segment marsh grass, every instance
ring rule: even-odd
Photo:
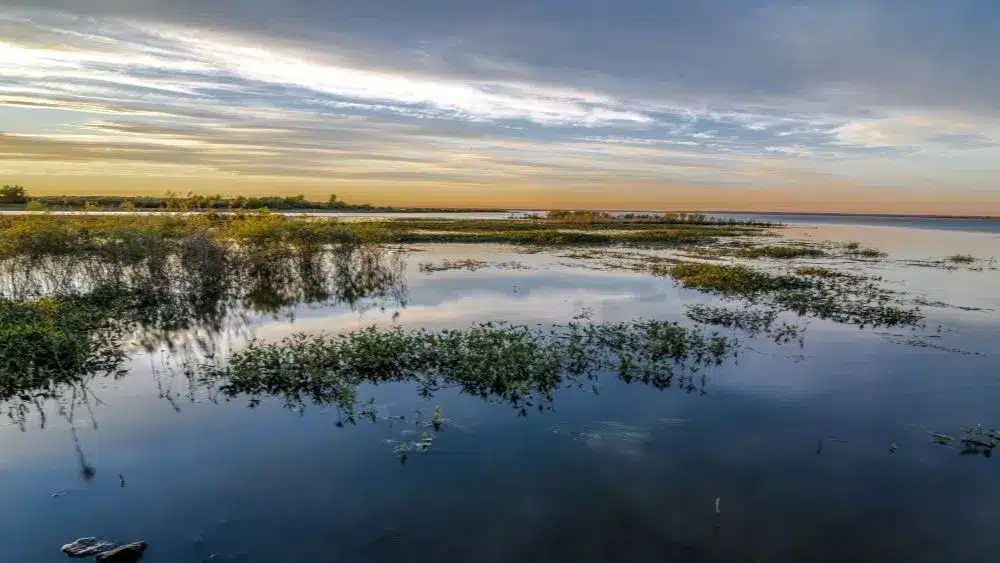
[[[188,238],[209,238],[219,245],[256,248],[277,247],[316,248],[324,245],[354,243],[429,243],[433,242],[496,243],[543,247],[620,244],[625,245],[690,245],[706,243],[721,237],[741,236],[758,232],[758,228],[736,224],[729,225],[615,221],[591,223],[566,222],[535,219],[501,220],[447,220],[339,221],[330,219],[293,217],[263,212],[259,213],[221,214],[210,213],[170,216],[123,215],[119,216],[60,216],[49,214],[0,217],[0,256],[100,255],[111,259],[138,260],[148,256],[172,252]]]
[[[98,376],[122,375],[131,352],[137,348],[150,352],[164,349],[178,361],[215,354],[216,335],[241,330],[252,314],[291,316],[295,306],[303,304],[344,304],[356,309],[368,306],[405,305],[406,290],[402,257],[394,251],[376,245],[350,245],[316,252],[301,250],[280,255],[273,253],[262,256],[244,248],[220,247],[209,238],[187,237],[179,253],[139,262],[110,262],[104,258],[48,257],[42,259],[18,257],[0,261],[0,405],[20,425],[32,410],[41,413],[42,401],[63,396],[87,397],[86,382]]]
[[[966,254],[956,254],[945,257],[945,261],[952,263],[959,264],[974,264],[977,260],[974,256]]]

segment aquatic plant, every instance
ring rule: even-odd
[[[0,300],[0,372],[9,377],[0,377],[0,381],[9,380],[12,375],[44,376],[58,371],[91,372],[109,364],[105,354],[98,354],[121,335],[121,324],[109,317],[109,309],[116,309],[109,291],[96,291],[83,295],[65,295],[45,297],[30,301]]]
[[[887,290],[878,285],[877,281],[858,276],[798,276],[755,269],[742,265],[689,262],[668,266],[654,265],[649,268],[654,274],[674,277],[683,287],[704,291],[731,298],[740,298],[794,312],[800,315],[809,315],[838,322],[862,326],[914,326],[923,318],[917,307],[905,307]]]
[[[847,256],[855,258],[879,258],[887,256],[887,254],[879,249],[864,247],[859,242],[851,242],[843,244],[843,247]]]
[[[778,323],[780,312],[777,308],[744,308],[734,309],[721,306],[699,305],[686,306],[685,315],[691,320],[701,324],[720,326],[730,329],[742,331],[752,335],[765,334],[771,337],[776,343],[786,343],[796,339],[801,343],[804,329],[798,326],[784,322]]]
[[[678,281],[682,286],[729,296],[738,296],[752,298],[768,293],[810,289],[814,284],[809,280],[790,275],[774,274],[742,265],[717,264],[700,262],[685,262],[669,266],[653,265],[650,269],[655,275],[669,275]]]
[[[453,270],[462,270],[475,271],[488,266],[489,262],[471,259],[462,259],[454,261],[445,260],[438,264],[424,262],[419,264],[419,270],[425,273],[429,273]]]
[[[804,257],[821,257],[826,255],[826,252],[820,249],[797,245],[767,245],[736,250],[733,254],[739,257],[756,259],[759,258],[790,259]]]
[[[209,237],[187,237],[179,251],[152,261],[113,261],[102,258],[52,257],[42,260],[19,257],[0,262],[0,404],[16,422],[21,423],[30,409],[39,410],[40,401],[72,392],[97,375],[120,375],[130,352],[135,346],[151,351],[162,347],[196,356],[213,354],[215,336],[224,331],[239,331],[251,313],[281,314],[299,304],[343,304],[356,308],[405,304],[406,292],[402,257],[396,252],[376,245],[350,245],[311,253],[301,249],[281,255],[270,254],[263,259],[240,248],[219,246]]]
[[[103,290],[84,295],[67,295],[41,298],[29,301],[0,300],[0,403],[14,422],[22,422],[31,408],[39,407],[42,401],[59,396],[61,388],[95,375],[122,375],[121,368],[126,356],[122,345],[127,333],[125,324],[120,321],[111,295]]]
[[[977,261],[977,260],[974,256],[966,254],[956,254],[945,257],[945,261],[958,264],[971,264]]]
[[[292,217],[260,211],[255,213],[171,215],[67,216],[46,214],[0,217],[0,256],[103,255],[111,257],[125,256],[137,259],[173,251],[188,237],[209,237],[219,245],[250,247],[255,249],[316,248],[325,245],[351,243],[407,243],[430,242],[494,243],[545,247],[583,245],[690,245],[710,242],[718,237],[735,237],[759,232],[757,228],[737,225],[674,224],[659,222],[618,222],[579,223],[523,219],[518,220],[444,221],[437,220],[341,221],[325,218]]]
[[[830,278],[849,277],[852,275],[824,267],[814,266],[808,266],[796,268],[792,271],[797,275],[802,276],[811,276],[823,278]]]
[[[990,458],[1000,443],[1000,431],[994,428],[986,428],[981,425],[963,427],[963,437],[959,439],[947,434],[926,430],[927,434],[931,437],[936,445],[951,447],[960,446],[958,454],[980,456]]]
[[[226,366],[207,365],[202,368],[203,380],[217,383],[221,392],[227,397],[248,396],[253,404],[266,396],[278,396],[289,406],[299,408],[306,402],[336,407],[351,423],[357,419],[359,401],[358,386],[367,383],[407,382],[415,385],[423,396],[430,396],[442,388],[456,387],[465,393],[488,400],[509,403],[525,415],[528,408],[545,408],[558,388],[595,379],[602,371],[614,372],[623,381],[645,383],[661,389],[676,384],[693,391],[692,375],[708,365],[716,365],[736,352],[734,340],[667,322],[638,320],[626,323],[604,323],[574,322],[545,329],[489,322],[467,328],[435,331],[397,327],[381,330],[375,327],[332,335],[297,334],[275,343],[255,341],[233,354]]]

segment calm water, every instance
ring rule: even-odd
[[[819,215],[786,213],[764,214],[712,213],[712,217],[731,218],[743,221],[747,220],[795,225],[815,225],[819,226],[836,225],[895,227],[913,229],[946,230],[1000,233],[1000,218],[978,219],[864,215]],[[524,211],[513,210],[492,212],[407,212],[385,213],[344,212],[280,212],[287,216],[299,216],[320,217],[355,220],[422,219],[504,219],[545,215],[543,211]],[[143,215],[184,214],[177,212],[69,211],[48,211],[57,215]],[[40,212],[15,210],[0,210],[0,215],[15,215],[36,214]],[[636,211],[631,213],[659,213],[656,211]]]
[[[595,269],[585,260],[485,246],[425,245],[368,276],[385,282],[378,291],[365,284],[318,297],[305,291],[280,299],[243,301],[187,330],[171,331],[172,351],[155,338],[132,351],[127,377],[92,379],[86,402],[66,396],[43,404],[44,421],[35,411],[0,427],[0,520],[4,561],[61,561],[59,546],[80,536],[149,541],[148,562],[246,561],[445,562],[715,561],[778,562],[825,561],[993,561],[999,548],[1000,494],[997,459],[959,454],[959,449],[935,445],[925,430],[960,435],[962,425],[997,424],[1000,378],[995,354],[1000,328],[1000,277],[996,270],[942,270],[909,263],[959,253],[1000,258],[1000,236],[986,233],[850,226],[790,228],[794,238],[856,240],[890,251],[890,260],[872,266],[891,286],[931,302],[922,346],[912,345],[913,330],[861,330],[818,320],[808,321],[804,342],[780,345],[741,336],[746,347],[737,361],[711,368],[693,389],[660,389],[604,378],[595,389],[561,389],[549,410],[520,416],[512,406],[444,390],[427,400],[404,384],[363,388],[385,414],[413,416],[440,406],[446,424],[431,449],[400,462],[387,440],[407,439],[415,425],[400,421],[337,426],[338,414],[319,407],[291,411],[275,398],[250,409],[247,397],[225,398],[184,375],[184,364],[243,346],[249,336],[272,340],[298,331],[331,332],[370,326],[464,327],[485,319],[551,325],[590,309],[595,320],[624,321],[640,317],[683,321],[683,306],[715,299],[644,274]],[[473,271],[423,272],[419,265],[472,257],[498,265]],[[350,285],[352,271],[337,280]]]
[[[861,215],[816,215],[787,213],[789,214],[717,214],[721,217],[730,217],[740,220],[751,220],[782,223],[792,225],[842,225],[865,226],[896,227],[914,229],[946,230],[1000,233],[1000,218],[979,219],[893,216]]]

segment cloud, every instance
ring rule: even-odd
[[[871,120],[851,122],[833,130],[839,144],[881,148],[896,148],[901,150],[956,149],[995,147],[1000,146],[1000,119],[975,118],[971,116],[946,115],[902,115]]]
[[[1000,36],[976,6],[928,0],[921,10],[895,10],[889,1],[810,2],[715,0],[699,3],[643,2],[622,6],[609,0],[586,2],[512,0],[501,8],[454,0],[432,2],[287,0],[281,3],[222,0],[209,4],[187,0],[95,0],[84,5],[66,0],[0,0],[15,8],[0,12],[0,118],[4,119],[0,156],[10,171],[25,171],[40,162],[94,175],[163,165],[201,175],[348,182],[482,187],[535,184],[539,190],[571,190],[588,186],[635,185],[741,186],[755,188],[948,182],[950,162],[961,163],[962,186],[976,187],[983,170],[997,170],[1000,154],[1000,78],[985,66]]]

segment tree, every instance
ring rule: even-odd
[[[4,185],[0,190],[0,203],[5,204],[22,204],[27,203],[28,199],[25,188],[19,185]]]

